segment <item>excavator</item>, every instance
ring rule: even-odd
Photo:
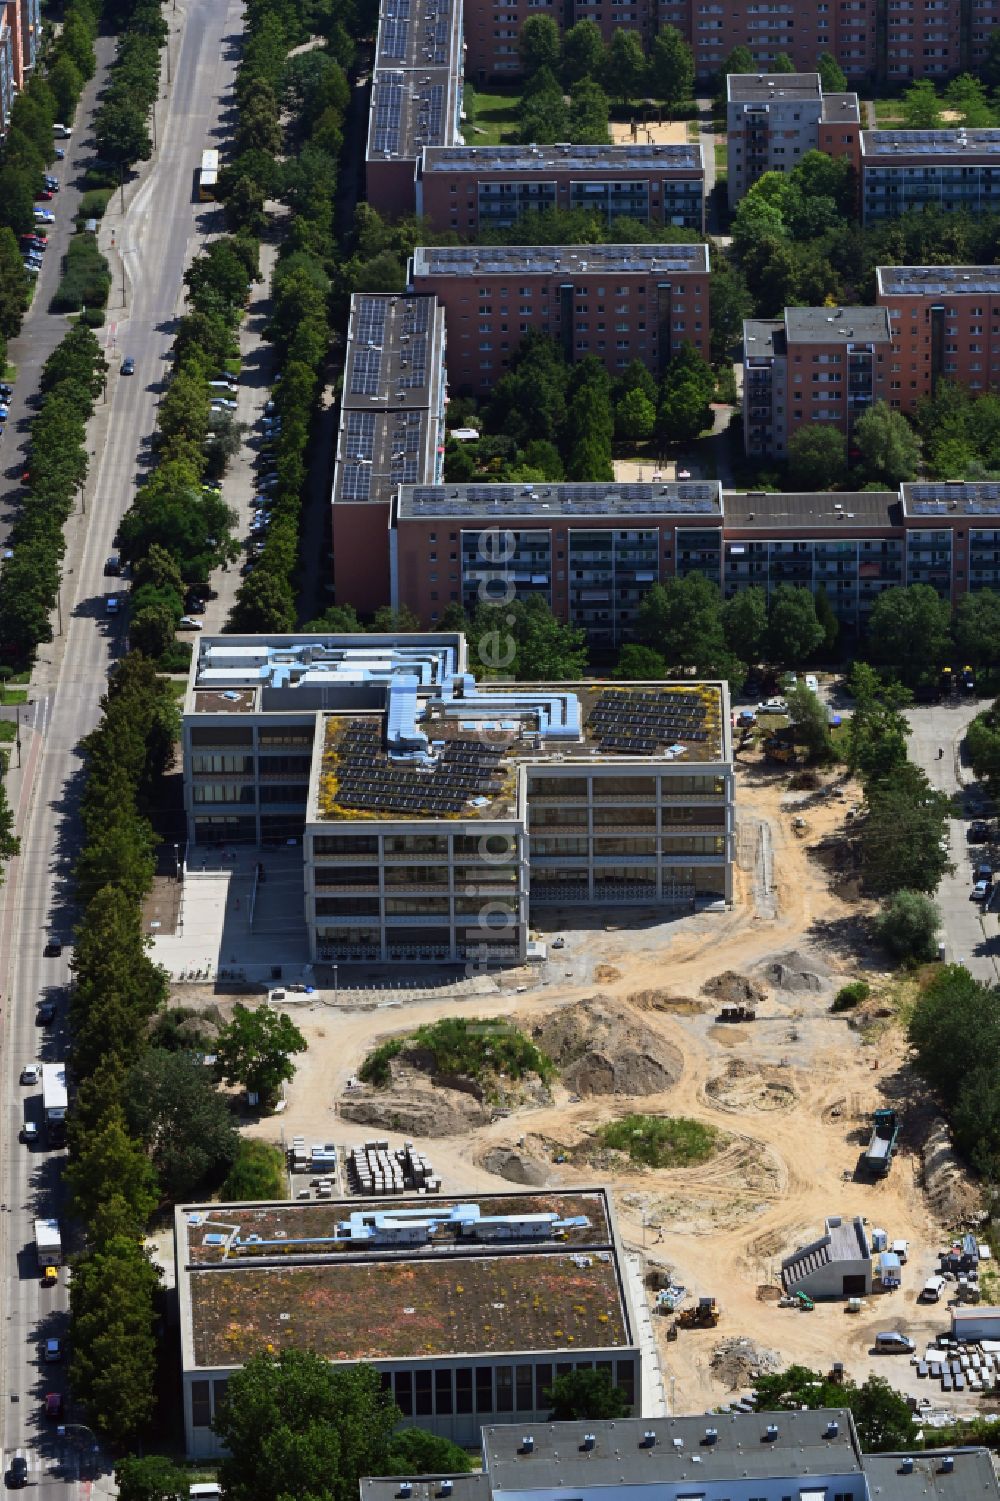
[[[678,1328],[713,1328],[718,1325],[720,1317],[720,1310],[714,1297],[701,1297],[697,1304],[683,1310],[677,1315],[676,1323]]]

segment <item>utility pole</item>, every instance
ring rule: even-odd
[[[62,607],[61,604],[61,579],[57,592],[58,627],[58,633],[61,637],[63,633]]]
[[[16,740],[17,768],[21,769],[21,749],[20,726],[20,705],[16,705]]]

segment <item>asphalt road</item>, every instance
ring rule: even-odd
[[[955,870],[942,879],[935,898],[941,910],[947,961],[963,963],[978,980],[994,984],[1000,979],[1000,920],[995,893],[987,913],[970,900],[973,862],[986,854],[982,846],[970,846],[967,841],[969,816],[950,820],[950,858]],[[962,789],[966,803],[975,785],[961,759],[961,745],[968,723],[983,707],[982,701],[956,698],[938,705],[911,708],[906,715],[913,729],[908,744],[910,758],[925,771],[933,787],[950,795]]]
[[[18,1450],[29,1460],[29,1486],[64,1496],[67,1483],[84,1495],[112,1488],[108,1458],[93,1454],[89,1431],[71,1424],[62,1440],[42,1412],[46,1392],[65,1389],[64,1368],[43,1362],[41,1341],[68,1333],[66,1272],[56,1288],[41,1287],[32,1241],[35,1215],[59,1215],[63,1207],[60,1154],[19,1144],[18,1133],[24,1119],[41,1119],[40,1091],[17,1083],[24,1062],[61,1057],[69,956],[43,958],[46,934],[71,932],[74,916],[66,883],[78,843],[79,741],[95,724],[109,666],[122,646],[118,622],[105,616],[104,597],[112,588],[102,571],[119,520],[130,502],[151,430],[182,291],[182,273],[204,234],[222,228],[218,209],[192,202],[195,174],[204,146],[216,143],[237,59],[242,16],[237,0],[202,0],[165,12],[172,29],[172,86],[158,108],[159,153],[127,196],[125,218],[108,216],[100,238],[117,272],[108,332],[112,367],[106,403],[99,405],[89,436],[94,454],[84,516],[78,515],[71,527],[62,595],[64,631],[38,665],[28,715],[38,730],[27,739],[21,795],[29,800],[20,858],[12,863],[0,899],[0,992],[3,996],[0,1111],[0,1368],[4,1398],[0,1432],[4,1471]],[[51,338],[45,300],[39,299],[23,335],[30,344]],[[36,1002],[51,997],[59,1003],[59,1021],[43,1033],[35,1021]],[[119,356],[132,354],[137,370],[131,379],[118,374]],[[20,399],[28,394],[29,360],[22,360],[18,382]],[[121,307],[121,250],[128,280],[127,308]],[[87,130],[77,126],[74,151],[83,154]]]

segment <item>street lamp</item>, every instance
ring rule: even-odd
[[[338,999],[338,966],[335,962],[333,966],[334,996],[334,1003],[336,1006]]]

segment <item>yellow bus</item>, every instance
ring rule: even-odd
[[[199,176],[199,197],[201,201],[214,201],[217,195],[217,191],[219,167],[219,152],[215,149],[208,149],[203,151]]]

